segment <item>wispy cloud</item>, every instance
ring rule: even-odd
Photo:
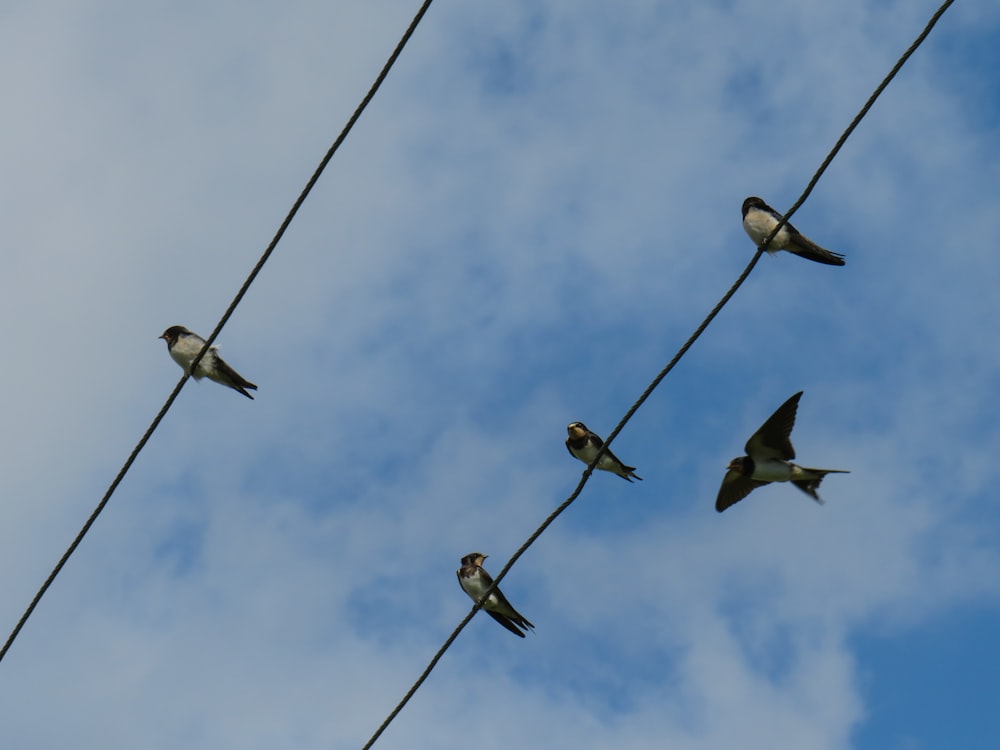
[[[0,668],[3,747],[360,747],[469,607],[453,575],[462,554],[480,548],[495,569],[575,486],[582,468],[564,449],[565,423],[579,419],[605,434],[737,275],[754,251],[739,225],[739,203],[751,192],[787,209],[845,125],[935,8],[890,4],[520,3],[436,7],[218,342],[228,360],[261,388],[253,404],[209,382],[191,383]],[[896,748],[951,721],[979,730],[963,747],[984,747],[998,727],[989,712],[934,713],[935,695],[990,690],[979,664],[996,661],[988,639],[967,634],[995,630],[998,516],[989,490],[994,482],[997,252],[995,100],[997,11],[957,4],[868,117],[794,221],[809,236],[848,257],[845,269],[826,269],[785,256],[763,259],[749,281],[615,444],[646,480],[633,486],[602,473],[503,582],[504,591],[538,627],[524,642],[477,616],[379,746],[767,747]],[[6,267],[0,283],[8,365],[0,373],[5,490],[0,536],[0,621],[12,625],[180,374],[155,336],[174,323],[207,334],[416,8],[398,2],[155,10],[115,4],[6,11],[0,39],[0,74],[8,115],[0,148]],[[764,488],[721,517],[711,507],[726,463],[779,402],[805,389],[794,438],[802,460],[852,469],[825,482],[822,509],[786,484]],[[969,667],[934,693],[940,663],[929,657],[899,681],[889,664],[905,644],[959,648]],[[888,693],[911,700],[906,717],[885,707]]]

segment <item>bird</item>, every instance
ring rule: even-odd
[[[774,412],[746,443],[745,448],[747,455],[733,459],[729,464],[716,500],[716,510],[720,513],[741,500],[755,489],[770,483],[789,481],[820,504],[824,503],[817,493],[817,488],[828,473],[850,473],[846,470],[807,468],[791,463],[796,454],[789,438],[795,422],[798,403],[804,392],[800,391],[792,396]]]
[[[565,442],[568,450],[571,455],[589,466],[605,442],[595,433],[590,430],[581,422],[572,422],[567,427],[568,436]],[[643,480],[634,472],[636,467],[627,466],[608,449],[602,455],[595,468],[613,473],[630,482],[634,479]]]
[[[483,593],[493,584],[493,578],[482,568],[482,564],[488,556],[479,552],[471,552],[461,559],[461,567],[456,572],[461,587],[473,601],[478,602]],[[483,603],[482,609],[502,626],[519,637],[524,638],[527,631],[535,626],[515,610],[500,590],[496,587]]]
[[[257,386],[241,376],[219,356],[217,346],[211,346],[199,362],[195,371],[191,373],[191,364],[206,342],[201,337],[182,326],[177,325],[169,327],[159,338],[166,340],[170,355],[179,366],[198,380],[204,377],[231,388],[253,400],[253,396],[246,389],[257,390]]]
[[[766,248],[771,255],[781,249],[820,263],[837,266],[846,265],[843,255],[832,252],[816,244],[800,232],[791,224],[786,222]],[[743,228],[758,247],[771,232],[781,218],[781,214],[772,208],[759,197],[749,196],[742,204]]]

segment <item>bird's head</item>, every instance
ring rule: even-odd
[[[461,562],[462,566],[474,566],[479,567],[488,556],[478,552],[474,552],[462,557]]]
[[[745,217],[749,210],[753,208],[761,209],[766,207],[766,203],[760,198],[755,196],[750,196],[745,199],[742,205],[742,216]]]
[[[188,334],[191,332],[184,327],[175,325],[168,328],[164,332],[159,338],[164,339],[167,343],[169,348],[173,346],[181,335]]]

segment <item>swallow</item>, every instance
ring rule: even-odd
[[[206,340],[182,326],[171,326],[159,338],[166,340],[170,355],[179,366],[198,380],[204,377],[231,388],[253,400],[253,396],[246,389],[257,390],[257,386],[241,376],[218,355],[218,346],[212,346],[198,364],[196,371],[191,372],[190,368],[194,359],[204,346]]]
[[[474,551],[461,559],[461,568],[456,571],[461,588],[477,603],[483,594],[493,583],[493,579],[481,566],[487,555]],[[533,629],[534,625],[515,610],[500,590],[496,587],[483,604],[482,609],[502,626],[523,639],[528,629]]]
[[[795,422],[798,403],[803,392],[799,391],[791,397],[773,413],[748,441],[744,447],[747,455],[733,459],[728,466],[716,502],[716,510],[720,513],[741,500],[756,488],[774,482],[789,481],[820,504],[824,503],[816,491],[825,476],[830,473],[850,473],[845,470],[806,468],[790,462],[796,455],[789,437]]]
[[[829,251],[813,242],[790,224],[786,222],[766,248],[771,255],[780,250],[784,250],[819,263],[837,266],[845,266],[843,255]],[[743,228],[758,247],[774,228],[781,218],[780,214],[769,206],[759,197],[752,196],[745,199],[742,206]]]
[[[605,442],[596,434],[588,429],[582,422],[574,422],[569,424],[567,428],[568,436],[565,442],[568,450],[571,455],[589,466]],[[596,468],[614,473],[630,482],[634,479],[643,480],[634,473],[636,467],[627,466],[614,455],[609,449],[604,452],[597,464]]]

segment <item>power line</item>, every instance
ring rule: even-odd
[[[426,679],[453,642],[520,557],[555,520],[564,511],[578,498],[600,459],[609,448],[612,441],[665,377],[674,367],[744,282],[758,262],[765,247],[779,230],[777,225],[772,232],[762,243],[740,276],[671,360],[655,378],[633,405],[608,437],[601,449],[585,470],[577,486],[569,497],[555,509],[519,548],[496,576],[492,585],[477,601],[434,656],[423,672],[361,750],[369,750]]]
[[[933,15],[921,33],[897,61],[837,141],[832,149],[811,178],[801,196],[780,219],[768,236],[763,239],[751,260],[739,277],[674,356],[639,397],[608,436],[603,446],[585,470],[577,486],[569,497],[554,510],[518,549],[494,578],[493,583],[481,596],[435,654],[425,669],[363,747],[362,750],[369,750],[419,689],[452,644],[517,561],[553,522],[578,498],[604,453],[608,451],[613,441],[666,376],[672,370],[750,275],[768,245],[796,211],[801,207],[844,144],[884,90],[909,58],[923,42],[945,11],[953,4],[954,0],[946,0]]]
[[[601,449],[585,470],[577,486],[569,497],[555,509],[519,548],[501,570],[490,587],[478,600],[434,656],[424,671],[361,750],[369,750],[423,683],[451,645],[519,558],[555,520],[564,511],[578,498],[600,459],[608,449],[613,440],[664,378],[668,374],[742,284],[756,265],[763,252],[762,247],[756,251],[750,262],[737,280],[668,364],[656,377],[630,409],[611,433]],[[778,230],[778,226],[763,242],[762,246],[771,241]]]
[[[434,0],[425,0],[422,4],[369,90],[329,149],[294,203],[268,246],[231,302],[202,349],[192,362],[190,369],[179,381],[163,406],[129,456],[97,506],[37,592],[0,650],[1,662],[39,602],[104,509],[136,459],[173,404],[188,379],[243,299],[249,288],[269,258],[330,161],[373,98]]]

